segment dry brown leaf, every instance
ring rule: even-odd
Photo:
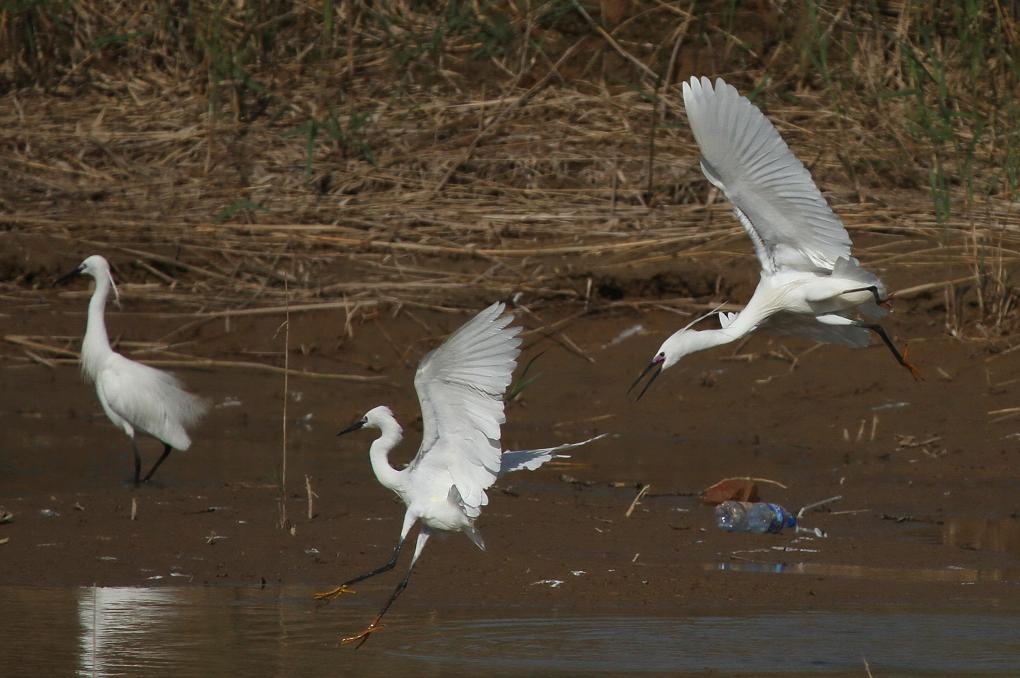
[[[724,478],[701,492],[702,502],[707,505],[716,505],[728,500],[745,501],[756,501],[760,499],[758,491],[758,483],[762,482],[776,485],[787,490],[785,485],[776,481],[765,478],[745,477]]]

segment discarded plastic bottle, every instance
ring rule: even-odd
[[[741,502],[730,500],[718,505],[715,510],[717,525],[722,530],[733,532],[772,533],[779,533],[785,528],[795,528],[797,524],[797,517],[778,504],[762,502]]]

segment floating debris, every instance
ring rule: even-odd
[[[875,406],[870,409],[873,411],[877,411],[893,409],[899,409],[904,408],[910,406],[911,403],[904,401],[898,402],[893,402]]]
[[[47,508],[45,509],[41,509],[39,513],[42,517],[49,518],[55,518],[60,517],[61,514],[57,511],[52,509]]]
[[[218,535],[213,531],[205,538],[205,542],[210,545],[213,545],[217,542],[221,540],[227,539],[229,537]]]
[[[546,585],[552,588],[557,588],[561,586],[564,582],[563,580],[551,579],[544,579],[532,583],[531,586],[538,585]]]
[[[242,405],[242,401],[238,398],[233,396],[227,396],[223,401],[214,407],[217,408],[238,407]]]

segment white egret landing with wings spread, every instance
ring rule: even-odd
[[[104,319],[105,306],[111,289],[117,294],[108,262],[102,256],[94,255],[87,258],[75,269],[58,280],[58,284],[82,274],[95,278],[95,288],[89,303],[86,329],[81,350],[81,368],[85,377],[94,383],[101,406],[111,422],[131,439],[134,458],[134,484],[148,482],[173,449],[187,450],[191,443],[187,430],[203,416],[207,406],[201,399],[185,391],[175,377],[165,372],[131,360],[113,351],[109,342]],[[141,477],[141,460],[135,437],[136,433],[146,434],[164,443],[163,453],[145,476]]]
[[[701,167],[706,178],[726,196],[753,243],[762,268],[760,281],[747,306],[738,313],[719,313],[720,329],[692,330],[692,323],[667,338],[631,389],[650,373],[639,399],[658,375],[688,354],[734,341],[758,329],[803,336],[822,342],[861,347],[869,345],[870,331],[876,332],[898,361],[918,379],[919,374],[875,320],[886,313],[882,307],[888,300],[884,284],[851,256],[851,241],[843,225],[822,196],[804,165],[797,159],[764,114],[723,79],[693,78],[683,84],[683,97],[690,127],[701,151]],[[867,316],[869,320],[855,319],[854,312]]]
[[[349,580],[330,591],[315,595],[318,600],[330,600],[350,591],[349,586],[394,568],[405,540],[415,522],[422,522],[408,571],[371,624],[359,634],[343,639],[345,643],[359,641],[358,648],[379,626],[379,621],[406,586],[413,568],[431,534],[438,532],[462,532],[482,550],[485,545],[474,523],[488,501],[485,490],[504,474],[523,469],[534,470],[555,457],[556,453],[597,439],[542,449],[502,452],[499,427],[505,422],[503,394],[511,380],[519,350],[519,327],[511,327],[512,315],[503,315],[504,305],[496,302],[470,320],[420,362],[414,381],[422,411],[423,438],[417,455],[403,471],[389,466],[388,453],[402,441],[402,429],[387,406],[373,408],[338,435],[366,428],[378,428],[382,434],[370,445],[370,462],[381,485],[395,492],[407,507],[399,539],[390,560],[379,568]]]

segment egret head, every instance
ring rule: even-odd
[[[396,420],[391,410],[385,406],[379,406],[370,410],[362,417],[358,419],[337,434],[338,436],[353,432],[365,428],[371,428],[382,429],[385,424],[396,424]]]
[[[92,277],[97,281],[104,280],[108,281],[113,290],[116,304],[120,306],[119,297],[119,292],[113,279],[110,267],[106,259],[99,255],[92,255],[83,260],[77,267],[57,280],[55,284],[61,284],[81,275],[87,275]]]
[[[673,334],[662,343],[650,362],[630,387],[628,393],[636,387],[647,375],[651,375],[638,395],[636,399],[640,399],[659,375],[665,370],[674,365],[687,355],[706,348],[705,336],[702,332],[692,329],[693,325],[717,312],[719,307],[693,320],[686,326]]]

